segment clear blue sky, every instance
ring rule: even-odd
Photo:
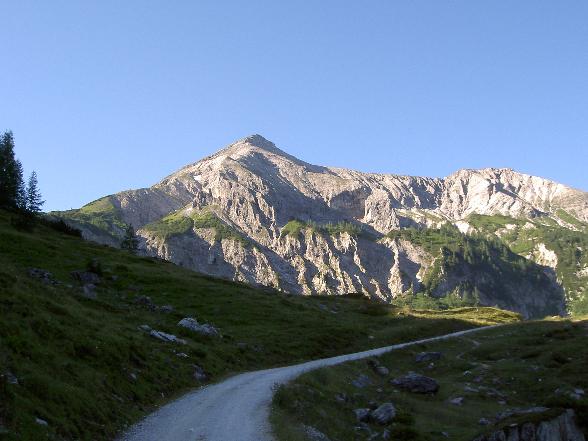
[[[331,1],[47,1],[5,0],[0,3],[2,67],[0,71],[0,130],[13,129],[18,154],[28,172],[36,168],[49,210],[73,208],[108,193],[151,185],[174,170],[248,134],[259,133],[293,155],[312,163],[388,173],[443,176],[459,168],[510,167],[588,190],[588,3],[584,0],[548,1],[477,0]]]

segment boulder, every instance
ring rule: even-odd
[[[208,376],[202,367],[198,365],[193,365],[194,371],[193,378],[199,382],[204,382],[208,381],[209,377]]]
[[[389,370],[387,367],[383,366],[378,366],[375,368],[375,372],[379,375],[384,377],[389,375]]]
[[[536,422],[527,422],[519,426],[515,425],[497,430],[488,434],[478,436],[474,441],[586,441],[581,429],[577,425],[575,419],[575,413],[571,408],[560,415],[552,419]]]
[[[366,408],[360,408],[352,410],[354,413],[358,422],[365,422],[369,420],[370,414],[370,409]]]
[[[196,319],[191,317],[187,317],[180,320],[177,324],[178,326],[183,327],[192,331],[198,333],[202,335],[213,337],[219,336],[219,330],[212,325],[208,324],[199,324]]]
[[[87,271],[74,271],[70,273],[73,280],[77,282],[82,285],[91,284],[96,285],[100,283],[100,277],[96,273]]]
[[[436,361],[440,359],[442,357],[442,353],[440,352],[421,352],[415,356],[415,360],[417,363],[426,362]]]
[[[456,397],[449,400],[449,402],[450,404],[458,406],[462,406],[464,401],[464,397]]]
[[[392,403],[388,402],[382,404],[370,413],[370,420],[376,423],[381,425],[385,425],[392,421],[396,415],[396,408]]]
[[[93,300],[97,299],[96,289],[96,285],[92,284],[84,284],[82,288],[82,296],[85,298]]]
[[[371,380],[368,376],[364,374],[360,374],[357,378],[352,381],[352,385],[360,389],[370,385],[371,384]]]
[[[36,423],[37,424],[43,426],[48,426],[48,422],[46,420],[36,417],[35,421]]]
[[[42,269],[38,268],[30,268],[28,271],[29,276],[33,278],[39,279],[42,283],[50,285],[57,285],[58,283],[54,278],[52,273]]]
[[[135,304],[143,306],[151,310],[155,310],[157,308],[149,296],[142,295],[138,295],[140,296],[135,297],[134,302]]]
[[[186,340],[176,337],[175,335],[166,333],[162,331],[158,331],[152,329],[149,334],[153,337],[159,340],[166,342],[171,342],[181,344],[186,344]]]
[[[439,384],[433,379],[429,377],[412,372],[394,379],[390,382],[396,387],[415,393],[428,394],[437,392],[439,388]]]
[[[306,438],[310,441],[330,441],[330,439],[323,433],[314,427],[304,425],[303,427]]]
[[[164,305],[158,308],[161,313],[171,313],[174,311],[174,307],[171,305]]]

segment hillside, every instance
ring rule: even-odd
[[[127,223],[138,230],[143,252],[203,273],[293,293],[359,293],[388,303],[418,301],[416,293],[427,300],[444,298],[467,305],[478,303],[515,310],[528,317],[587,312],[588,268],[583,245],[587,240],[588,194],[548,180],[505,169],[461,170],[442,179],[368,173],[311,165],[289,155],[258,134],[239,140],[213,155],[185,167],[150,188],[126,191],[102,198],[74,211],[52,213],[81,229],[87,239],[117,246]],[[472,226],[470,218],[506,216],[526,231],[514,242],[483,221]],[[456,242],[475,244],[466,259],[462,245],[450,250],[453,257],[447,262],[447,240],[440,228],[449,225],[457,227],[462,235]],[[573,243],[574,249],[566,248],[566,257],[557,243]],[[418,232],[407,237],[405,229]],[[434,235],[439,239],[424,243]]]
[[[236,372],[281,365],[433,335],[483,324],[517,320],[516,314],[481,308],[436,312],[411,312],[367,301],[359,297],[307,297],[287,295],[269,290],[257,290],[246,285],[202,275],[156,258],[137,256],[111,247],[94,244],[64,233],[64,227],[40,220],[32,229],[17,214],[0,211],[0,387],[0,440],[112,440],[116,433],[159,405],[190,389]],[[178,323],[189,316],[208,326],[197,328],[198,332],[180,327]]]
[[[377,357],[323,369],[306,374],[279,389],[274,398],[272,418],[278,441],[408,440],[427,441],[446,439],[461,441],[526,440],[551,441],[583,441],[588,433],[588,380],[585,375],[588,358],[585,342],[588,334],[588,320],[560,320],[517,323],[450,340],[409,347]],[[384,420],[377,420],[377,409],[385,405],[394,411],[394,416]],[[409,372],[424,376],[429,380],[417,377],[419,387],[410,387],[410,383],[401,381]]]

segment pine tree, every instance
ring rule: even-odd
[[[11,131],[6,131],[0,138],[0,206],[7,208],[21,208],[23,201],[22,197],[24,193],[23,188],[22,165],[15,157],[14,150],[14,139]]]
[[[121,248],[128,250],[132,252],[136,252],[138,248],[138,240],[135,233],[134,229],[132,225],[128,225],[125,231],[125,235],[121,243]]]
[[[26,191],[26,195],[24,208],[28,211],[32,213],[39,213],[44,202],[42,198],[41,194],[38,188],[38,182],[37,175],[35,171],[33,171],[30,176],[27,187]]]

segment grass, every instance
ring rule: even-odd
[[[569,311],[575,315],[581,315],[588,314],[588,277],[578,277],[578,271],[588,267],[588,230],[579,227],[586,226],[563,210],[558,210],[556,214],[565,221],[576,226],[579,230],[573,230],[547,223],[542,220],[536,222],[522,221],[504,216],[494,216],[472,215],[467,220],[482,233],[492,235],[509,223],[517,226],[501,236],[500,240],[505,244],[515,253],[522,255],[526,255],[533,252],[539,244],[544,243],[549,250],[555,251],[557,258],[556,274],[566,293]],[[521,228],[525,224],[530,224],[532,228]]]
[[[438,440],[445,432],[450,439],[458,441],[470,441],[483,432],[491,432],[508,425],[532,418],[543,419],[559,415],[563,409],[573,408],[584,431],[588,429],[588,396],[576,400],[568,394],[578,388],[588,391],[588,379],[585,374],[585,368],[588,364],[588,350],[585,344],[588,333],[588,321],[557,320],[551,321],[518,323],[450,340],[411,347],[380,356],[379,362],[390,369],[390,376],[384,377],[375,374],[364,360],[310,372],[281,388],[275,396],[273,404],[272,422],[279,441],[305,441],[301,425],[313,426],[335,441],[369,439],[369,431],[382,433],[384,427],[369,423],[369,430],[358,431],[353,409],[368,407],[371,401],[379,403],[390,401],[397,407],[398,415],[388,427],[393,440]],[[436,395],[420,395],[398,390],[390,383],[390,379],[404,374],[413,371],[435,378],[441,386]],[[534,406],[545,406],[551,409],[548,414],[493,422],[489,427],[478,424],[481,418],[492,420],[496,414],[510,408],[524,408]],[[441,351],[443,357],[431,366],[427,363],[415,363],[415,355],[423,351]],[[350,383],[361,374],[369,376],[371,384],[361,390]],[[448,400],[457,397],[465,397],[463,406],[449,405]],[[347,401],[338,401],[337,396],[347,396]]]
[[[111,236],[114,240],[119,240],[122,236],[127,225],[123,222],[119,211],[112,203],[110,196],[107,196],[87,204],[79,209],[51,212],[51,216],[64,219],[76,224],[81,225],[89,229],[99,236],[105,234]]]
[[[112,440],[118,432],[161,404],[200,384],[194,378],[194,365],[200,365],[214,382],[232,373],[294,363],[472,327],[497,314],[496,310],[482,309],[450,313],[446,311],[414,312],[371,302],[358,296],[308,298],[252,289],[247,286],[198,274],[157,259],[142,257],[59,233],[40,223],[30,232],[17,230],[10,225],[13,214],[0,211],[0,378],[0,440]],[[69,272],[85,269],[91,260],[98,260],[103,273],[96,300],[84,298],[80,287],[73,282]],[[223,338],[207,338],[192,334],[176,326],[177,322],[188,315],[219,328]],[[186,346],[160,342],[139,329],[144,324],[158,330],[179,335],[187,340]],[[41,268],[52,273],[58,285],[48,285],[28,275],[29,268]],[[137,296],[149,296],[155,305],[172,305],[174,309],[170,314],[135,303]],[[517,314],[500,312],[504,319],[517,320]],[[36,417],[48,421],[48,427],[35,424]],[[18,378],[18,385],[9,382],[9,372]],[[180,351],[189,357],[178,357]]]
[[[308,230],[318,234],[324,234],[334,236],[339,234],[346,233],[352,236],[358,236],[362,234],[362,229],[360,225],[345,221],[335,222],[329,222],[322,225],[312,221],[307,222],[296,219],[292,219],[282,229],[280,233],[281,237],[287,236],[298,237],[303,231]]]
[[[215,241],[221,241],[224,239],[232,239],[241,242],[244,246],[249,245],[249,241],[234,229],[222,221],[215,213],[210,210],[204,210],[188,215],[182,210],[171,213],[161,219],[147,225],[143,229],[152,233],[164,239],[167,239],[173,236],[186,234],[193,229],[199,229],[210,228],[215,230]]]

